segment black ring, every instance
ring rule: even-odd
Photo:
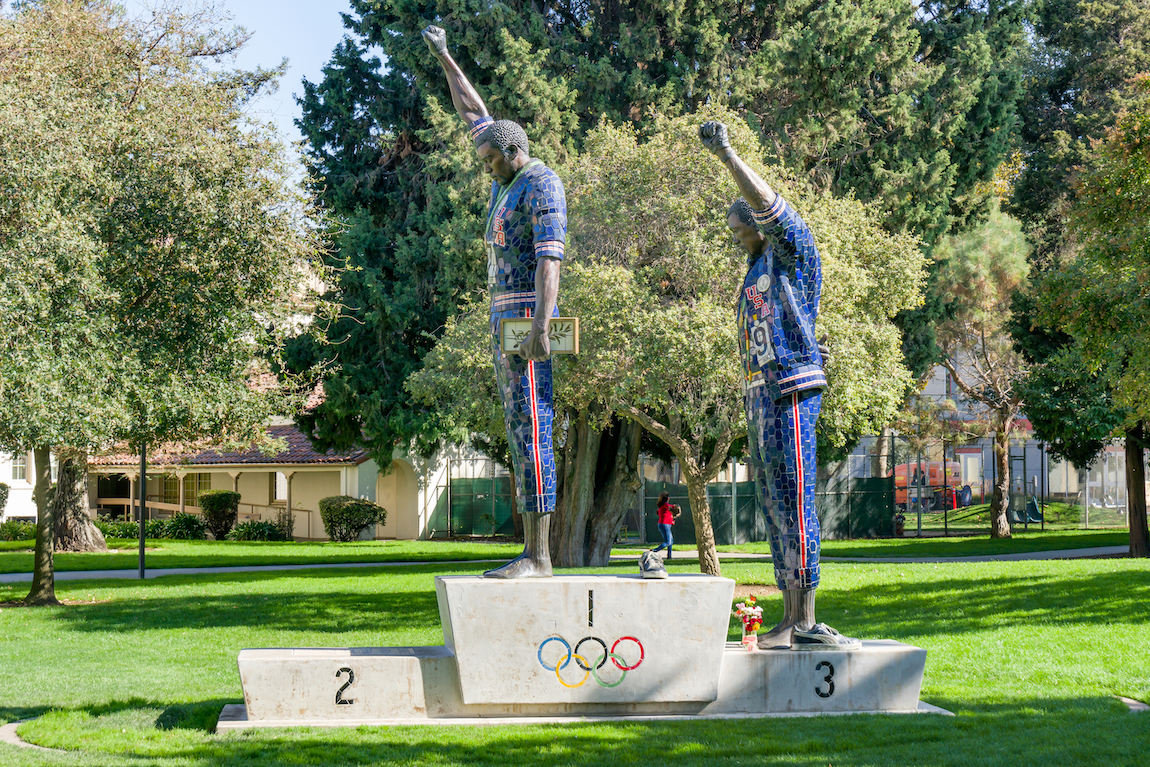
[[[597,637],[588,636],[580,640],[575,646],[573,654],[579,654],[579,649],[584,642],[589,641],[596,641],[602,646],[603,650],[602,660],[595,667],[596,670],[601,669],[606,662],[608,650],[605,641]],[[577,657],[576,662],[582,670],[587,671],[591,670],[590,666],[585,666]]]

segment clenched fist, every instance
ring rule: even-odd
[[[699,133],[702,144],[717,157],[721,160],[725,160],[734,154],[728,139],[728,130],[725,124],[715,121],[708,121],[700,126]]]
[[[430,50],[438,56],[447,54],[446,37],[445,31],[440,27],[433,25],[428,25],[421,33]]]

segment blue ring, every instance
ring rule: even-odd
[[[538,648],[537,655],[540,665],[545,669],[552,672],[565,668],[571,660],[572,656],[572,649],[568,642],[562,637],[557,635],[553,635],[542,641]],[[542,658],[542,650],[546,644],[551,641],[559,641],[564,645],[567,651],[567,655],[561,665],[555,666],[547,666]]]

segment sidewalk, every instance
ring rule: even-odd
[[[1111,556],[1128,552],[1127,546],[1113,546],[1049,551],[958,557],[822,557],[823,562],[862,562],[882,564],[1046,560]],[[503,559],[451,560],[425,561],[263,565],[193,568],[146,569],[146,580],[173,575],[196,575],[303,570],[422,566],[480,563],[498,564]],[[120,569],[116,570],[60,571],[55,572],[55,581],[99,579],[138,579],[138,569]],[[771,560],[770,555],[738,552],[718,552],[720,560]],[[8,583],[31,582],[32,573],[0,574],[0,584]],[[697,550],[693,547],[683,547],[673,561],[697,561]],[[612,555],[611,562],[635,561],[643,553],[637,550],[634,554]]]

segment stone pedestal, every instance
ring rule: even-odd
[[[502,581],[472,577],[442,577],[435,580],[446,645],[434,647],[278,649],[242,650],[238,662],[245,704],[225,707],[218,729],[304,725],[542,722],[647,718],[716,718],[828,714],[942,712],[919,702],[926,650],[890,641],[868,641],[855,652],[775,650],[751,653],[725,640],[734,585],[729,579],[687,575],[648,581],[635,576],[560,576],[540,580]]]
[[[469,576],[435,578],[437,595],[446,646],[456,657],[463,703],[470,704],[706,702],[716,699],[734,586],[733,580],[701,575],[676,575],[663,580],[645,580],[637,575],[565,575],[545,579],[495,580]]]

